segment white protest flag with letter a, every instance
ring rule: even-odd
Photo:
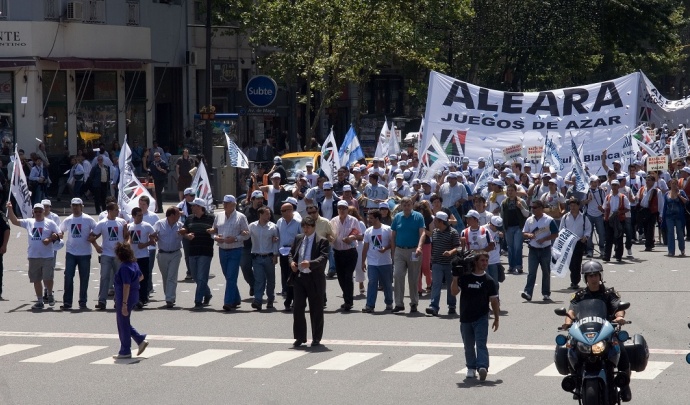
[[[420,179],[425,180],[431,180],[436,172],[442,170],[443,166],[448,163],[449,159],[443,148],[436,137],[432,137],[427,145],[427,148],[421,154],[419,176]]]
[[[321,169],[331,182],[333,181],[334,177],[337,172],[338,168],[338,150],[333,131],[331,127],[331,132],[324,142],[322,146],[321,159]]]
[[[689,152],[688,143],[684,131],[678,131],[678,133],[671,138],[671,145],[670,155],[673,162],[680,159],[685,159]]]
[[[639,144],[638,146],[637,139],[633,136],[637,131],[639,127],[627,133],[624,137],[624,141],[623,146],[621,152],[621,157],[632,161],[636,159],[637,155],[640,151]]]
[[[573,174],[576,176],[575,181],[576,191],[581,192],[585,192],[588,187],[588,180],[584,166],[581,160],[581,157],[576,144],[572,138],[571,140],[572,166]]]
[[[544,152],[543,156],[544,156],[542,164],[547,162],[551,164],[557,171],[562,171],[564,168],[564,166],[557,147],[553,142],[551,138],[547,137],[545,140]]]
[[[234,167],[247,169],[249,168],[248,159],[247,157],[235,143],[230,139],[229,135],[225,132],[226,141],[228,146],[228,150],[230,166]]]
[[[150,200],[150,206],[156,207],[156,200],[152,197],[147,188],[144,187],[134,173],[134,170],[131,161],[132,154],[127,142],[127,138],[125,137],[120,154],[120,159],[118,165],[120,172],[118,200],[118,205],[121,210],[130,213],[133,208],[138,207],[138,201],[141,196],[147,196]]]
[[[389,142],[388,135],[390,131],[388,127],[387,120],[385,120],[378,139],[377,146],[375,152],[375,156],[382,158],[388,156],[388,152]]]
[[[489,180],[493,178],[493,166],[494,168],[493,151],[489,155],[485,168],[477,180],[475,186],[475,190],[481,190],[487,187]]]
[[[11,192],[15,199],[19,209],[20,209],[23,218],[31,218],[32,216],[31,194],[29,190],[27,181],[18,152],[16,145],[15,148],[11,187]]]
[[[577,235],[565,228],[559,232],[558,238],[554,242],[551,252],[551,272],[559,278],[565,278],[569,273],[569,265],[573,255],[578,239]]]
[[[196,173],[192,183],[191,187],[194,191],[196,198],[200,198],[206,201],[206,210],[210,212],[213,201],[212,191],[209,178],[206,171],[204,163],[200,162]]]

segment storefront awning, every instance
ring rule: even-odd
[[[73,58],[41,58],[44,60],[58,63],[58,70],[88,70],[92,69],[103,70],[141,70],[145,64],[154,62],[152,60],[140,59],[95,59]]]
[[[35,66],[36,62],[35,58],[0,58],[0,69],[5,68],[12,68],[30,66]]]

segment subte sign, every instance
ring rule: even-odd
[[[256,107],[266,107],[272,104],[275,100],[277,96],[277,84],[271,77],[260,75],[251,78],[246,85],[245,94],[249,102]]]

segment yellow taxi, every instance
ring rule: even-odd
[[[285,168],[289,183],[294,183],[295,174],[299,169],[305,173],[307,172],[306,167],[307,162],[312,162],[314,166],[313,170],[317,171],[320,165],[321,152],[316,152],[311,151],[307,152],[298,152],[288,153],[281,156],[283,167]]]

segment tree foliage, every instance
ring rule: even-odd
[[[242,22],[259,54],[259,67],[283,83],[300,89],[300,102],[307,105],[307,137],[312,137],[321,113],[335,101],[348,83],[363,85],[384,66],[398,70],[405,80],[406,100],[413,114],[424,109],[429,70],[433,69],[481,85],[498,89],[522,91],[574,86],[609,79],[641,69],[654,81],[680,73],[687,61],[681,34],[689,31],[684,2],[676,0],[317,0],[254,0],[253,7],[244,9]],[[213,0],[228,4],[229,0]]]

